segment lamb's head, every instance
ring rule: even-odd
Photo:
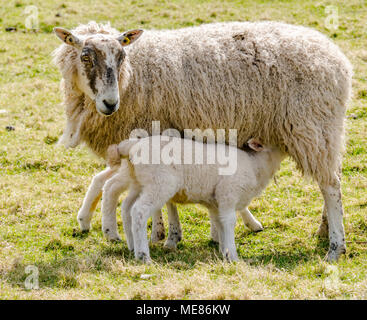
[[[271,162],[278,163],[278,161],[282,161],[285,158],[286,154],[280,150],[280,148],[274,145],[266,145],[259,139],[255,138],[251,138],[247,143],[248,147],[252,150],[256,152],[255,154],[262,155],[267,155],[268,158]]]
[[[62,41],[76,49],[79,57],[77,60],[77,76],[76,83],[79,89],[90,98],[95,101],[97,111],[101,114],[107,116],[118,110],[120,102],[119,87],[119,77],[120,69],[126,57],[125,46],[129,45],[139,38],[144,30],[131,30],[123,33],[117,36],[113,36],[108,34],[96,34],[80,37],[65,29],[61,28],[54,28],[55,33]]]

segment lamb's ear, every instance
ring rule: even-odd
[[[264,148],[261,142],[258,140],[254,138],[251,138],[248,142],[248,146],[252,149],[257,152],[262,151]]]
[[[73,46],[77,48],[80,48],[82,43],[80,39],[74,35],[68,30],[63,28],[56,27],[53,29],[57,37],[67,44]]]
[[[127,31],[122,34],[118,36],[117,40],[119,41],[122,46],[126,46],[129,45],[135,41],[142,35],[143,31],[144,30],[138,29],[134,29],[136,30],[131,30]]]

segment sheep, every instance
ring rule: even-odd
[[[236,210],[240,211],[245,220],[252,226],[262,226],[251,214],[247,208],[252,199],[260,194],[278,169],[285,154],[275,147],[265,147],[256,139],[250,139],[248,145],[254,152],[246,152],[233,146],[212,143],[204,144],[200,142],[173,137],[167,137],[161,141],[159,145],[155,145],[152,136],[141,139],[133,140],[125,140],[118,145],[112,145],[108,150],[108,158],[112,169],[119,165],[120,157],[129,158],[128,163],[124,162],[113,177],[107,181],[103,189],[102,212],[103,216],[102,220],[103,230],[107,233],[116,230],[115,208],[120,194],[129,187],[129,193],[123,208],[123,218],[124,228],[129,249],[134,250],[135,258],[146,262],[150,262],[150,257],[146,234],[146,223],[150,215],[161,208],[165,203],[170,201],[180,203],[201,203],[208,207],[210,216],[219,234],[220,252],[230,261],[238,260],[234,239],[234,229],[236,221]],[[145,162],[137,161],[137,153],[146,151],[150,152],[159,148],[159,155],[162,160],[172,145],[176,145],[174,160],[167,163],[152,164],[149,160]],[[221,174],[221,165],[218,160],[220,154],[231,153],[234,161],[233,172],[225,175]],[[201,150],[205,160],[198,164],[193,158]]]
[[[120,159],[121,157],[115,145],[111,145],[108,150],[107,155],[107,160],[108,168],[99,173],[93,177],[92,182],[89,187],[78,215],[78,220],[82,230],[89,230],[90,226],[90,222],[94,213],[97,204],[101,196],[102,189],[108,184],[109,179],[117,180],[119,184],[114,184],[115,189],[112,195],[108,193],[104,196],[102,208],[103,215],[102,222],[102,229],[107,239],[111,241],[122,241],[117,229],[116,214],[116,208],[119,195],[123,192],[128,189],[132,181],[131,172],[130,174],[128,162]],[[170,226],[168,236],[164,246],[171,249],[176,249],[177,242],[181,240],[182,232],[176,207],[172,202],[167,202],[168,219]],[[246,208],[240,212],[245,225],[254,232],[258,232],[263,230],[262,224],[254,218],[248,208]],[[125,213],[129,212],[132,203],[129,197],[123,204],[122,214],[125,227],[130,231],[129,225],[126,221],[127,217]],[[219,242],[219,236],[215,227],[211,228],[211,237],[217,242]],[[128,248],[132,251],[133,247],[132,242],[128,242]],[[131,241],[132,237],[126,237]],[[161,211],[159,209],[155,214]],[[104,214],[107,210],[108,214]]]
[[[351,94],[352,66],[341,50],[325,36],[313,29],[277,22],[262,21],[258,22],[237,22],[215,23],[173,30],[136,30],[120,33],[109,25],[100,25],[94,22],[79,26],[71,31],[55,27],[56,35],[65,42],[55,52],[55,61],[62,73],[64,94],[67,114],[73,114],[85,109],[86,115],[80,126],[80,141],[84,142],[97,154],[104,157],[108,146],[128,138],[133,129],[141,128],[151,133],[151,122],[159,119],[161,131],[171,128],[179,130],[215,128],[234,129],[238,131],[237,147],[241,148],[253,136],[262,137],[264,144],[277,146],[294,160],[302,173],[313,178],[318,184],[324,199],[324,207],[321,224],[318,231],[319,236],[329,236],[328,261],[336,261],[346,250],[344,235],[340,180],[342,154],[343,150],[345,113]]]

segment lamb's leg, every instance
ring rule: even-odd
[[[131,186],[129,192],[128,196],[125,199],[122,204],[122,213],[121,211],[122,217],[124,230],[128,248],[131,251],[135,250],[134,249],[134,239],[132,231],[132,226],[131,209],[139,195],[140,191],[141,190],[133,186]]]
[[[151,242],[154,243],[164,239],[165,237],[165,229],[162,214],[161,209],[158,209],[152,216],[152,225]]]
[[[162,208],[166,202],[173,197],[177,190],[173,190],[174,188],[171,183],[172,188],[168,188],[168,185],[157,185],[145,186],[144,188],[135,202],[131,210],[132,224],[132,229],[134,241],[134,247],[135,259],[142,260],[145,262],[150,262],[150,257],[147,236],[147,221],[150,216]],[[165,176],[162,176],[162,181],[169,181],[171,177],[169,176],[164,180]]]
[[[341,196],[341,189],[340,182],[339,178],[335,174],[334,180],[328,185],[319,185],[324,198],[328,221],[329,241],[329,250],[326,259],[330,262],[337,261],[341,254],[345,253],[346,249],[345,240],[344,228],[343,223],[343,210]]]
[[[118,200],[121,193],[127,189],[129,184],[125,176],[119,175],[118,173],[115,175],[106,182],[103,188],[102,207],[102,229],[107,239],[111,241],[121,241],[121,237],[118,233],[116,217],[116,208],[118,204]]]
[[[99,200],[102,194],[102,189],[105,183],[116,171],[110,168],[108,168],[94,176],[86,194],[85,198],[84,198],[82,206],[78,213],[77,219],[79,223],[80,227],[82,231],[88,231],[90,228],[90,223],[95,210]]]
[[[169,202],[166,203],[168,215],[169,228],[168,237],[164,245],[164,246],[168,248],[175,249],[177,248],[177,244],[182,238],[182,230],[179,219],[177,208],[173,203]]]
[[[221,227],[220,238],[220,248],[223,255],[228,261],[237,261],[238,259],[235,242],[235,237],[234,230],[236,222],[236,215],[235,208],[224,208],[220,206],[219,209],[219,219]]]
[[[240,211],[241,216],[245,225],[251,230],[255,232],[258,232],[263,230],[263,226],[262,225],[251,213],[247,207],[245,209]]]

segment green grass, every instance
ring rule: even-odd
[[[7,113],[0,113],[0,299],[56,299],[86,298],[117,299],[193,299],[197,298],[238,299],[280,298],[285,299],[367,299],[367,293],[367,107],[366,79],[367,69],[367,2],[362,0],[338,1],[211,1],[126,1],[108,0],[97,1],[14,1],[3,2],[0,9],[0,110],[5,109]],[[260,233],[252,233],[245,228],[240,219],[236,228],[236,241],[241,262],[230,264],[222,262],[217,246],[209,240],[210,227],[206,209],[196,205],[179,207],[185,237],[175,253],[165,250],[162,243],[151,245],[151,253],[154,263],[148,267],[135,262],[125,243],[112,244],[105,240],[101,231],[101,217],[99,208],[89,235],[79,233],[76,215],[92,176],[104,167],[103,162],[95,157],[83,146],[69,151],[55,144],[62,131],[65,121],[59,88],[60,74],[51,62],[51,53],[61,42],[51,33],[52,27],[58,25],[70,28],[93,19],[99,22],[109,21],[120,30],[131,28],[175,28],[216,21],[266,19],[279,20],[316,28],[333,39],[342,49],[354,65],[353,98],[348,111],[346,151],[343,164],[343,194],[347,248],[347,253],[334,268],[322,261],[329,243],[314,236],[321,220],[322,198],[316,184],[303,178],[290,160],[285,161],[277,175],[277,185],[273,181],[262,196],[254,201],[250,208],[266,229]],[[39,32],[26,32],[24,9],[29,4],[37,5],[39,12]],[[26,265],[36,265],[39,269],[39,290],[25,290]],[[324,25],[327,5],[336,5],[339,10],[339,29],[327,30]],[[17,32],[6,32],[5,27],[17,27]],[[119,230],[122,235],[121,216],[118,216]],[[5,126],[13,126],[16,130],[6,131]],[[141,274],[150,274],[150,278],[142,279]]]

